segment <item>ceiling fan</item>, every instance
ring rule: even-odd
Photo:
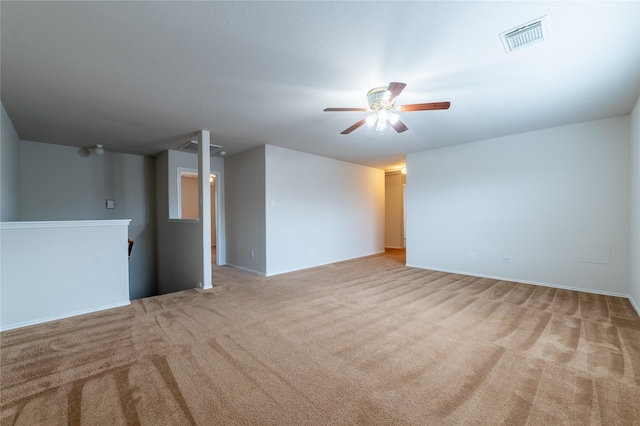
[[[370,90],[367,94],[369,108],[327,108],[323,111],[340,112],[362,112],[371,111],[374,113],[366,118],[359,121],[353,125],[341,132],[341,134],[348,134],[355,130],[367,122],[371,125],[376,124],[376,131],[382,133],[386,128],[388,123],[392,127],[399,133],[406,131],[408,127],[400,121],[398,115],[394,112],[404,112],[434,110],[444,110],[450,108],[450,102],[440,102],[403,105],[396,107],[395,102],[398,96],[406,86],[406,83],[392,82],[386,87],[378,87]]]

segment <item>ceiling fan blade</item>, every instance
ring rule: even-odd
[[[390,96],[387,102],[388,102],[388,104],[394,103],[393,102],[397,96],[401,93],[406,86],[406,83],[396,82],[391,82],[388,87],[386,91],[390,92]]]
[[[335,112],[341,112],[345,111],[356,112],[364,112],[368,110],[368,108],[325,108],[324,111]]]
[[[450,105],[450,102],[435,102],[433,103],[427,103],[415,104],[403,105],[399,107],[399,111],[404,112],[418,111],[431,110],[442,110],[449,109]]]
[[[408,130],[408,128],[403,122],[398,119],[394,122],[389,121],[389,124],[395,129],[397,133],[401,133],[407,130]]]
[[[365,124],[366,120],[366,118],[359,121],[350,127],[341,132],[341,134],[348,134],[355,130],[364,124]]]

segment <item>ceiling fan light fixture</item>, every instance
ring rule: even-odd
[[[381,133],[386,129],[387,125],[387,120],[382,120],[379,118],[378,118],[376,126],[376,131],[377,131]]]

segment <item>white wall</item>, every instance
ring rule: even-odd
[[[0,135],[0,221],[15,221],[20,220],[20,174],[19,170],[20,158],[19,137],[3,105],[0,103],[1,110]]]
[[[404,248],[404,191],[405,175],[399,172],[385,174],[385,246],[391,248]]]
[[[158,248],[158,293],[162,294],[194,288],[201,282],[200,273],[201,268],[200,261],[201,255],[199,243],[202,239],[200,233],[200,228],[196,220],[169,219],[178,217],[178,169],[183,168],[193,170],[198,170],[198,154],[170,150],[156,156],[156,181]],[[219,180],[217,188],[221,214],[218,218],[218,223],[220,231],[217,236],[219,248],[218,259],[219,264],[226,264],[224,249],[225,234],[224,199],[224,158],[211,157],[210,162],[210,170],[218,175]]]
[[[135,299],[155,295],[157,290],[156,259],[155,182],[154,160],[143,156],[106,152],[102,157],[81,148],[26,141],[20,141],[21,221],[103,220],[118,219],[131,219],[128,237],[135,241],[129,265],[130,298]],[[115,209],[106,209],[106,199],[115,199]]]
[[[128,220],[112,221],[44,222],[19,222],[1,223],[0,230],[3,242],[0,254],[3,262],[0,277],[2,284],[0,291],[0,329],[5,330],[129,304],[127,245],[127,232]]]
[[[630,260],[631,271],[630,284],[630,293],[632,302],[640,316],[640,98],[635,106],[631,115],[631,190],[630,237],[631,241]]]
[[[417,267],[580,289],[611,294],[629,294],[629,231],[630,117],[623,116],[499,138],[407,155],[407,264]],[[510,255],[510,263],[503,263],[503,255]],[[471,251],[476,253],[475,261],[468,258]]]
[[[266,274],[272,275],[384,252],[384,171],[273,146],[266,144]]]
[[[265,207],[265,146],[261,146],[230,157],[225,160],[225,186],[227,249],[227,263],[234,266],[266,275],[266,230]],[[255,257],[249,256],[252,250]]]

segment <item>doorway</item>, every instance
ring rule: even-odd
[[[178,214],[180,219],[187,220],[199,220],[198,171],[190,169],[178,168]],[[218,225],[219,209],[219,184],[220,178],[218,172],[212,172],[209,177],[210,188],[211,212],[211,254],[212,264],[220,265],[218,250],[220,230]]]
[[[392,249],[404,249],[406,245],[405,208],[406,175],[400,171],[385,172],[385,247]]]

